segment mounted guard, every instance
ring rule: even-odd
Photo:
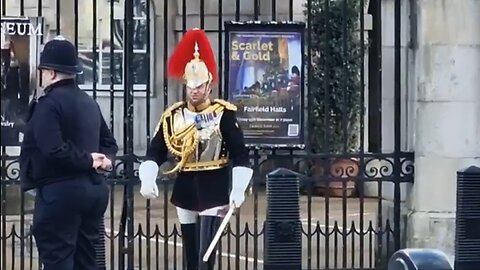
[[[245,145],[243,134],[236,120],[236,106],[224,100],[210,98],[212,87],[217,82],[217,68],[213,51],[205,31],[197,29],[187,31],[169,59],[168,68],[169,76],[182,81],[186,86],[186,101],[177,102],[165,110],[158,124],[145,159],[139,167],[139,175],[141,182],[141,195],[148,199],[156,198],[158,194],[156,180],[160,165],[166,161],[169,154],[175,158],[175,166],[163,174],[177,174],[170,202],[176,206],[178,219],[181,224],[182,239],[187,270],[213,270],[215,258],[209,245],[214,246],[219,239],[213,239],[227,210],[230,218],[232,210],[240,207],[245,199],[245,193],[254,172],[249,166],[248,150]],[[230,189],[230,164],[232,168],[232,184]],[[201,260],[209,248],[206,260]]]

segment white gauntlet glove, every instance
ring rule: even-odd
[[[156,179],[158,174],[159,168],[155,161],[148,160],[141,163],[139,167],[139,176],[141,183],[140,193],[144,198],[149,199],[153,199],[158,197],[158,188],[156,184]]]
[[[230,206],[234,206],[235,208],[239,208],[243,203],[245,199],[245,193],[247,189],[253,174],[253,170],[249,168],[245,167],[237,166],[232,169],[232,189],[230,195]]]

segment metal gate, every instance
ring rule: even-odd
[[[223,29],[224,21],[262,20],[269,21],[301,20],[306,22],[306,88],[308,105],[305,111],[308,121],[308,147],[304,150],[279,150],[251,149],[251,161],[255,171],[253,191],[241,211],[231,223],[220,243],[217,265],[218,269],[263,269],[263,240],[266,203],[265,175],[279,167],[289,168],[305,175],[301,180],[302,256],[304,269],[386,269],[387,257],[402,246],[403,223],[401,209],[402,183],[413,182],[413,153],[402,151],[402,103],[400,52],[400,0],[395,0],[394,36],[393,89],[383,89],[382,60],[382,0],[316,0],[300,1],[220,0],[216,1],[80,0],[2,0],[2,16],[43,16],[46,23],[45,40],[59,34],[73,40],[78,48],[85,72],[78,80],[82,87],[97,99],[121,147],[116,163],[116,172],[106,180],[111,184],[110,206],[105,214],[105,248],[106,269],[183,269],[181,237],[174,209],[168,201],[173,179],[162,179],[159,183],[163,194],[158,200],[145,201],[139,194],[137,169],[162,109],[182,98],[181,89],[167,80],[164,67],[173,45],[187,28],[198,27],[205,29],[217,50],[220,78],[217,96],[223,96],[222,78],[224,42]],[[33,196],[19,192],[18,148],[2,147],[1,200],[1,269],[40,269],[34,240],[30,233]],[[390,93],[393,106],[385,106],[381,93]],[[387,139],[385,129],[394,129]]]

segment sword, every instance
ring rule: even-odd
[[[224,230],[233,214],[235,209],[234,205],[230,207],[218,229],[203,258],[203,262],[207,262],[209,258],[221,236]]]
[[[240,166],[237,166],[232,169],[232,184],[233,184],[231,196],[233,192],[241,192],[245,193],[247,189],[253,174],[253,170],[249,168]],[[202,261],[207,262],[209,258],[221,236],[224,230],[233,214],[233,213],[236,208],[234,200],[218,229],[204,256]]]

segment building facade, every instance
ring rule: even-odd
[[[480,37],[478,33],[480,2],[473,0],[384,0],[381,6],[381,61],[380,110],[377,130],[366,130],[367,143],[377,141],[381,152],[395,151],[394,121],[395,55],[395,4],[400,2],[401,16],[400,84],[401,88],[401,151],[415,152],[415,183],[401,183],[403,247],[440,248],[453,257],[455,231],[456,185],[456,171],[471,165],[480,166],[480,90]],[[217,30],[223,27],[223,20],[286,20],[293,16],[294,20],[305,21],[303,1],[257,1],[253,0],[193,1],[154,1],[136,0],[134,4],[134,49],[135,75],[133,116],[135,149],[141,154],[145,151],[148,139],[165,106],[182,98],[181,89],[167,81],[164,70],[166,59],[184,30],[194,27],[206,28],[217,54],[222,56],[222,33]],[[116,138],[123,146],[124,100],[122,85],[122,37],[124,0],[63,1],[43,0],[41,10],[36,0],[8,0],[1,11],[8,15],[44,16],[49,37],[59,33],[72,40],[76,40],[86,71],[81,80],[82,87],[96,96],[105,114],[109,115]],[[387,217],[393,215],[394,183],[386,183],[382,187],[383,213]],[[376,183],[365,183],[365,195],[376,196],[379,192]],[[366,7],[365,12],[365,31],[370,31],[374,22]],[[370,84],[368,71],[365,75],[365,92]],[[367,115],[379,112],[369,111],[367,103],[366,121],[372,120]],[[110,60],[109,53],[113,45],[115,58]],[[100,60],[92,64],[94,53]],[[151,97],[147,106],[147,94]]]

